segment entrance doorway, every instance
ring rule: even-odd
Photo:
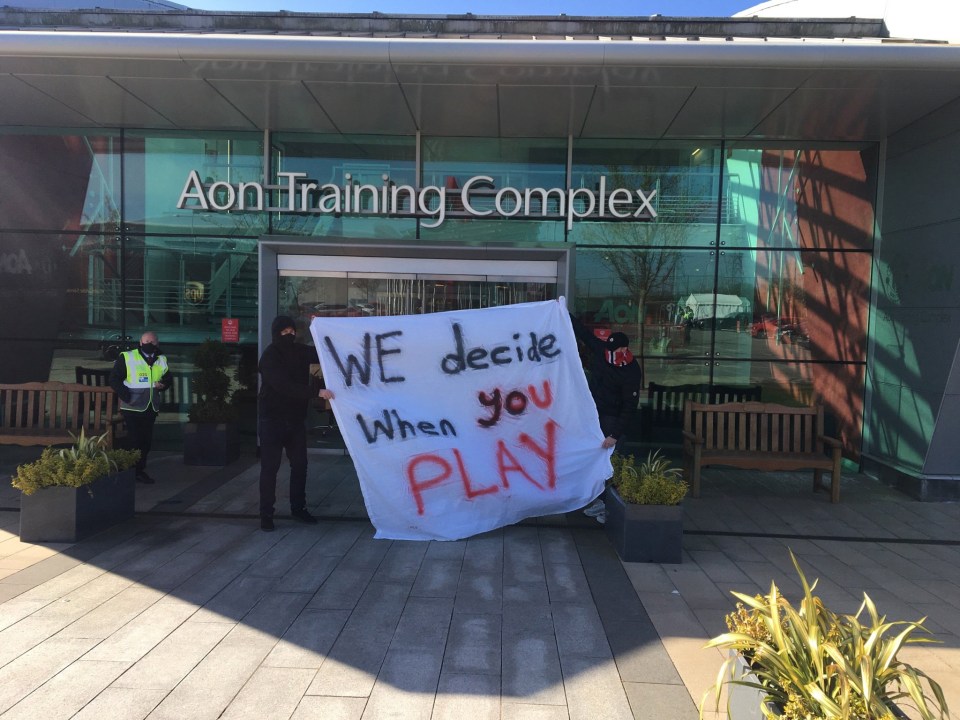
[[[270,324],[275,314],[290,314],[297,323],[298,335],[313,344],[308,329],[313,317],[351,317],[403,315],[484,308],[554,299],[568,293],[573,275],[573,247],[457,247],[428,245],[370,244],[344,240],[306,243],[299,240],[272,237],[260,240],[260,279],[259,352],[270,342]],[[312,447],[340,453],[346,452],[330,408],[320,407],[311,412],[309,440]]]

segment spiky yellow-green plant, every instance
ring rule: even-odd
[[[711,693],[718,710],[723,686],[730,683],[756,688],[765,696],[762,708],[765,717],[783,720],[878,720],[893,718],[893,705],[912,705],[923,720],[950,718],[941,686],[924,673],[896,657],[904,645],[933,642],[930,638],[915,637],[916,632],[927,632],[922,620],[888,622],[865,593],[861,608],[852,616],[831,612],[813,592],[817,583],[809,584],[792,552],[791,557],[803,587],[803,599],[795,609],[772,582],[767,595],[753,597],[733,592],[739,602],[737,611],[726,617],[730,631],[711,640],[707,645],[733,651],[721,667],[715,684],[701,703],[701,718]],[[736,654],[745,659],[757,681],[736,677]],[[869,622],[860,621],[865,611]]]
[[[106,450],[106,435],[87,437],[82,428],[80,434],[75,436],[73,447],[57,450],[49,446],[43,450],[40,458],[33,462],[20,465],[12,479],[12,485],[28,496],[41,488],[52,486],[83,487],[112,473],[134,467],[140,456],[139,450]]]
[[[672,467],[669,460],[663,457],[657,451],[649,454],[646,460],[638,468],[632,455],[624,456],[614,453],[611,459],[615,471],[611,482],[623,500],[629,503],[655,505],[678,505],[688,493],[688,484],[681,479],[681,469]]]

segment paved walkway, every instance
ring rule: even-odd
[[[943,684],[953,706],[960,709],[960,505],[917,503],[862,476],[844,476],[842,505],[830,505],[825,494],[810,494],[807,474],[757,474],[708,469],[702,499],[687,501],[684,562],[679,565],[621,564],[599,526],[576,513],[543,519],[454,543],[374,541],[348,459],[313,454],[308,489],[315,510],[330,519],[309,527],[281,518],[276,533],[260,533],[256,520],[256,459],[247,457],[225,469],[184,467],[176,454],[150,459],[157,486],[138,486],[138,518],[76,545],[28,545],[17,539],[18,495],[0,480],[0,713],[0,718],[447,718],[696,718],[699,699],[715,677],[721,655],[702,648],[707,638],[723,630],[723,615],[733,607],[728,590],[761,593],[773,579],[792,598],[799,591],[787,553],[793,550],[831,608],[855,612],[864,590],[892,620],[929,616],[928,625],[942,644],[909,651],[907,657]],[[0,448],[0,478],[22,459],[13,448]]]

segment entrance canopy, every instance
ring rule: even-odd
[[[0,126],[262,131],[503,137],[791,139],[801,141],[877,141],[960,97],[960,46],[884,39],[880,21],[767,21],[742,17],[711,21],[664,19],[653,29],[636,18],[506,18],[381,16],[315,16],[187,12],[149,13],[47,13],[0,10],[0,34]]]

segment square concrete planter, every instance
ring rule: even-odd
[[[641,505],[626,503],[612,486],[605,491],[606,518],[605,529],[621,560],[629,562],[681,563],[683,515],[683,505]]]
[[[239,455],[239,433],[236,425],[232,423],[187,423],[184,429],[184,461],[185,465],[202,466],[224,466],[236,459]]]
[[[20,539],[25,542],[75,542],[87,536],[104,530],[115,524],[133,518],[135,505],[135,470],[133,468],[102,478],[84,487],[45,487],[30,495],[21,495],[20,528]]]

